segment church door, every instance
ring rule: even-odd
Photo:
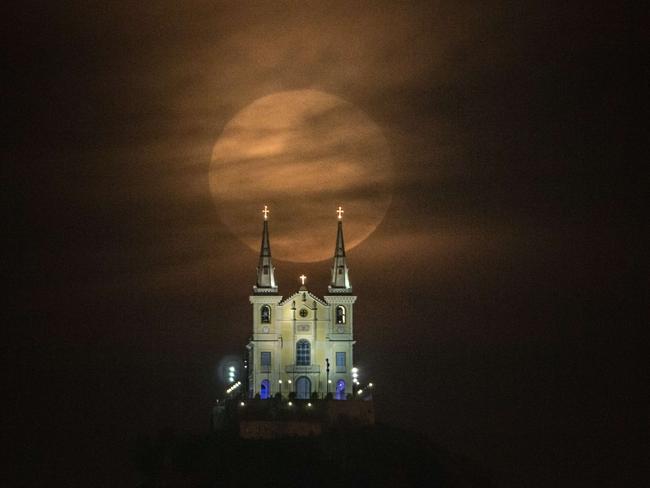
[[[337,381],[336,386],[336,393],[335,398],[338,400],[344,400],[346,399],[345,388],[345,380],[341,379]]]
[[[296,380],[296,395],[297,399],[309,399],[311,394],[311,382],[308,377],[302,376]]]
[[[270,396],[270,384],[268,379],[266,379],[261,382],[260,397],[262,399],[268,399]]]

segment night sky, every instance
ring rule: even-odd
[[[9,297],[4,359],[5,401],[12,408],[3,419],[4,436],[12,440],[9,459],[22,485],[133,486],[136,478],[129,461],[135,438],[170,426],[180,432],[206,432],[211,406],[224,389],[214,371],[225,354],[240,354],[252,328],[249,300],[258,254],[234,235],[210,189],[210,171],[215,143],[232,117],[261,97],[284,91],[315,90],[336,96],[357,108],[379,127],[389,149],[390,185],[376,189],[391,197],[374,233],[348,252],[351,280],[358,299],[355,309],[356,362],[364,378],[377,384],[376,407],[380,421],[426,433],[435,443],[484,467],[499,486],[622,486],[638,476],[648,453],[640,448],[647,417],[641,395],[638,329],[643,321],[634,304],[648,294],[645,252],[636,236],[647,220],[640,218],[641,196],[630,162],[631,123],[626,114],[634,96],[623,85],[634,71],[626,59],[626,44],[635,39],[629,13],[618,7],[519,2],[447,2],[400,5],[280,5],[201,2],[110,2],[104,4],[37,2],[3,14],[6,61],[3,103],[9,128],[3,135],[9,190],[4,191]],[[310,181],[275,196],[277,206],[295,201],[321,218],[288,220],[272,213],[271,239],[308,233],[310,226],[325,227],[324,249],[334,251],[336,217],[328,188]],[[275,259],[276,277],[284,297],[296,291],[303,272],[315,294],[325,294],[331,262],[292,262]],[[252,186],[240,217],[261,230],[262,195]],[[373,199],[368,187],[333,195],[345,209],[347,198]],[[354,211],[348,211],[344,225],[355,226]],[[357,222],[375,219],[370,208]]]

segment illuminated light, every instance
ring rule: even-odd
[[[357,367],[353,367],[351,370],[352,373],[358,373],[358,369]]]
[[[372,388],[373,387],[373,383],[371,381],[368,385],[369,388]]]
[[[288,380],[288,383],[291,384],[292,382],[292,380]]]
[[[267,220],[268,216],[268,215],[270,212],[268,209],[267,205],[265,205],[263,210],[262,211],[263,215],[264,213],[264,219]]]
[[[342,219],[342,215],[344,212],[344,211],[340,205],[336,211],[338,215],[338,219],[340,220]]]
[[[358,390],[357,394],[361,395],[363,392],[363,390],[361,389],[359,390]]]
[[[303,273],[299,278],[301,279],[301,284],[304,285],[305,283],[306,277]]]
[[[328,384],[331,384],[332,382],[332,380],[330,379],[328,379]]]
[[[235,367],[234,366],[230,366],[229,369],[229,371],[233,372],[235,371]]]
[[[240,406],[243,406],[241,407],[245,406],[245,404],[242,400],[242,402],[240,402]]]
[[[293,404],[290,400],[288,403],[288,406],[292,406]]]
[[[309,407],[313,406],[312,405],[310,401],[307,405]]]
[[[284,382],[280,379],[279,381],[278,379],[278,383],[281,384]]]

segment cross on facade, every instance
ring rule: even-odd
[[[342,215],[344,212],[344,211],[340,205],[337,210],[338,218],[339,220],[342,219]]]
[[[301,279],[301,284],[304,285],[305,283],[306,277],[303,273],[299,278]]]
[[[268,209],[267,205],[265,205],[263,210],[262,212],[264,215],[264,219],[267,220],[268,214],[270,211]]]

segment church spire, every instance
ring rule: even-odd
[[[328,287],[329,293],[352,293],[352,287],[349,278],[349,273],[346,259],[343,234],[342,219],[343,209],[339,206],[337,210],[338,218],[338,227],[336,245],[335,250],[330,284]]]
[[[270,242],[269,242],[268,219],[269,210],[265,204],[263,211],[264,217],[262,240],[258,266],[257,269],[257,279],[256,284],[254,287],[254,293],[264,294],[277,293],[278,288],[275,281],[274,274],[274,268],[272,264]]]

